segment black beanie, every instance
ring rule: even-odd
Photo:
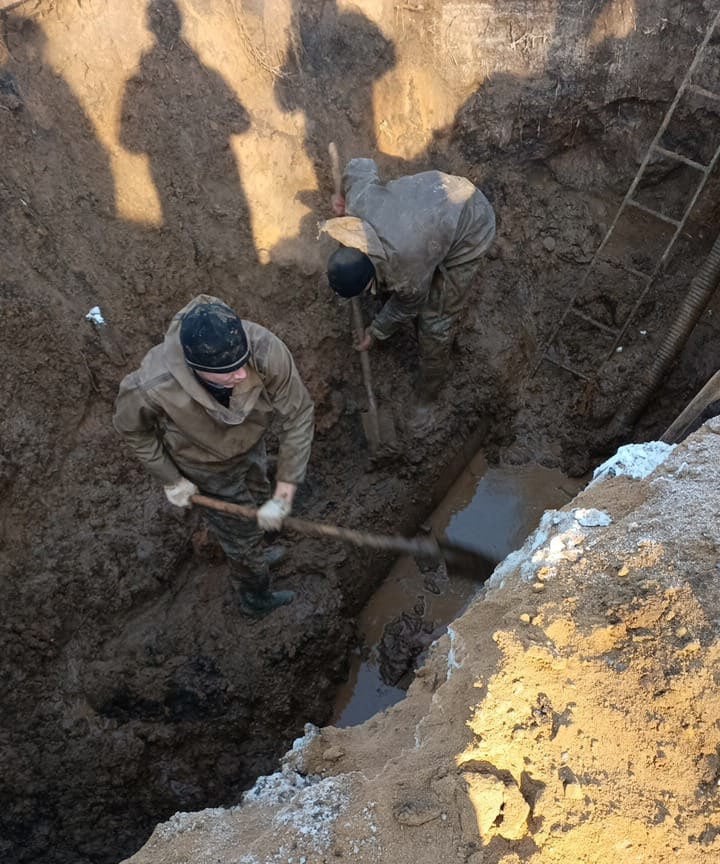
[[[180,340],[187,364],[195,370],[220,374],[232,372],[244,365],[249,359],[249,349],[246,335],[241,320],[229,306],[219,301],[197,305],[183,316],[180,329]]]
[[[375,276],[375,268],[370,258],[362,252],[354,248],[341,246],[329,257],[327,271],[329,283],[334,292],[345,298],[350,298],[361,294],[368,284]]]

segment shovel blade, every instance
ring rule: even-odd
[[[387,448],[394,449],[397,445],[397,436],[393,416],[386,410],[380,407],[376,414],[369,412],[361,412],[361,419],[366,440],[371,453],[376,454],[379,450]]]

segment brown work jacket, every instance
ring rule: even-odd
[[[200,302],[222,302],[209,295],[199,295],[174,317],[163,343],[148,351],[139,369],[125,377],[121,383],[115,406],[114,426],[151,473],[164,484],[174,483],[182,477],[181,465],[186,464],[219,471],[240,459],[266,435],[275,414],[280,418],[277,480],[297,484],[304,479],[313,437],[314,407],[288,349],[280,339],[259,324],[242,321],[249,343],[248,378],[233,388],[229,407],[224,407],[205,389],[185,362],[179,336],[182,316]]]
[[[467,179],[434,170],[404,177],[385,183],[380,182],[376,163],[372,159],[356,158],[348,163],[343,173],[346,216],[327,220],[320,229],[344,245],[356,248],[368,255],[374,264],[380,286],[392,294],[371,324],[370,330],[377,339],[386,339],[403,323],[415,317],[427,300],[435,271],[440,267],[448,270],[479,258],[487,251],[495,236],[495,214],[487,198]]]

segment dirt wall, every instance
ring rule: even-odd
[[[0,305],[3,358],[0,469],[0,556],[3,621],[0,655],[7,696],[0,724],[3,765],[1,843],[4,861],[111,862],[134,850],[157,821],[177,810],[231,802],[308,721],[323,722],[352,641],[352,619],[382,572],[382,561],[315,543],[297,544],[279,580],[300,591],[301,601],[251,629],[232,608],[221,558],[192,519],[180,520],[116,438],[109,422],[117,383],[162,336],[170,316],[197,292],[210,290],[287,340],[316,403],[318,424],[308,481],[297,500],[301,515],[379,530],[409,528],[430,508],[433,485],[469,435],[482,426],[489,453],[559,464],[593,449],[556,410],[563,382],[534,391],[524,413],[518,413],[527,369],[579,269],[592,252],[705,27],[711,4],[660,2],[363,3],[358,5],[210,0],[111,3],[37,0],[3,11],[0,50],[0,211]],[[344,155],[376,155],[386,175],[433,166],[465,174],[480,185],[495,203],[501,232],[468,305],[436,429],[421,442],[403,436],[404,451],[388,464],[369,464],[358,416],[363,393],[351,353],[346,309],[331,301],[321,273],[325,249],[314,238],[331,188],[324,148],[332,136]],[[417,348],[409,331],[376,354],[380,398],[395,406],[400,424],[410,389]],[[651,310],[659,327],[686,283],[688,256],[678,262],[668,297]],[[710,319],[681,382],[703,375],[697,359],[720,342]],[[99,304],[109,324],[97,329],[84,316]],[[695,235],[685,249],[701,249],[706,239]]]

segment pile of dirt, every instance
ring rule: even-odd
[[[322,864],[347,858],[360,862],[467,862],[471,864],[558,864],[569,861],[701,862],[720,851],[720,701],[716,686],[720,668],[719,585],[720,513],[716,491],[720,476],[720,421],[713,420],[676,449],[638,446],[561,511],[548,511],[523,548],[500,564],[483,594],[435,645],[404,701],[356,728],[309,730],[283,761],[282,772],[261,779],[237,807],[179,815],[159,827],[130,864],[172,864],[234,860],[249,864],[292,861]],[[666,460],[644,479],[637,456],[656,462]]]

